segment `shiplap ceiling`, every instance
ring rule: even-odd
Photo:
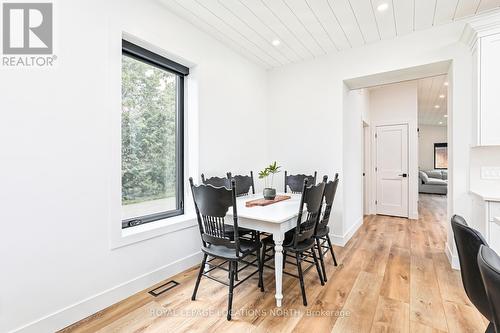
[[[447,109],[448,87],[444,84],[448,80],[446,75],[431,77],[418,80],[418,121],[419,125],[424,125],[447,126],[447,118],[444,116],[447,115]],[[435,107],[439,105],[439,108]]]
[[[366,44],[403,35],[481,13],[500,7],[500,0],[157,0],[168,8],[214,36],[237,51],[267,68],[272,68]],[[383,2],[389,7],[382,13],[377,9]],[[281,41],[277,47],[271,43],[276,40]]]

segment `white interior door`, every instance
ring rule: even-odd
[[[376,126],[376,161],[375,165],[376,169],[376,213],[386,215],[408,217],[408,128],[406,124],[398,125]]]

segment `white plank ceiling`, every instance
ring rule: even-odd
[[[447,126],[447,100],[448,96],[447,77],[446,75],[431,77],[418,80],[418,121],[419,125],[424,125]]]
[[[366,44],[403,35],[477,14],[500,7],[500,0],[158,0],[169,9],[215,37],[235,50],[266,68],[276,67]],[[387,4],[387,10],[378,11],[379,5]],[[278,46],[273,45],[273,41],[280,41]]]

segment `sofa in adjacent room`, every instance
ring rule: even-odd
[[[429,171],[419,171],[419,192],[422,193],[438,194],[442,194],[447,195],[447,178],[448,180],[447,170],[431,170]]]

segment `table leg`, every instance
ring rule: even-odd
[[[275,245],[275,260],[274,264],[275,268],[275,272],[276,294],[275,293],[276,303],[277,307],[281,307],[282,303],[283,296],[282,291],[282,286],[283,264],[283,252],[282,254],[283,246],[282,248],[284,234],[280,232],[278,233],[273,233],[273,238]]]

